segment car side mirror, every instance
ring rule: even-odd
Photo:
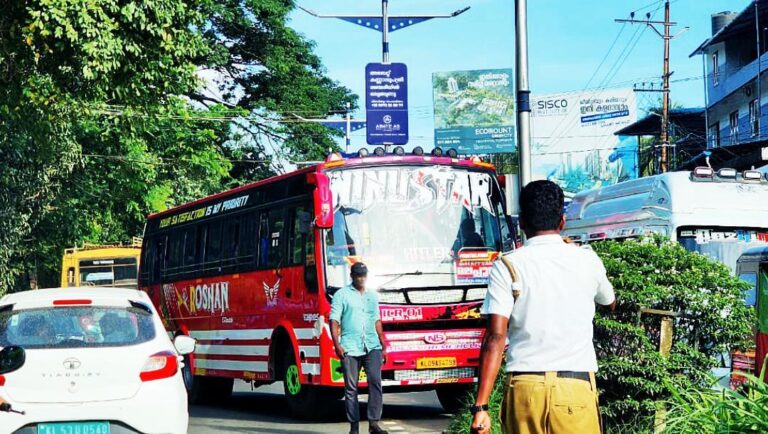
[[[26,357],[25,351],[22,347],[16,346],[9,346],[0,350],[0,374],[6,374],[17,370],[24,365]]]
[[[194,352],[196,347],[196,339],[193,338],[186,335],[179,335],[174,338],[174,345],[177,352],[181,355],[185,355],[190,354]]]

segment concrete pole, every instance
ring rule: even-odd
[[[520,190],[529,183],[532,177],[531,166],[530,93],[528,74],[528,52],[527,29],[527,0],[515,0],[516,14],[515,18],[516,30],[516,78],[517,100],[517,135],[518,141]]]

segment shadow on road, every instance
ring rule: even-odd
[[[281,434],[288,433],[303,434],[316,433],[320,431],[318,424],[346,424],[343,399],[330,404],[326,416],[320,420],[304,421],[291,418],[286,401],[282,394],[258,392],[258,388],[255,392],[235,392],[229,400],[215,405],[202,406],[198,405],[189,407],[190,417],[197,419],[196,427],[217,431],[216,421],[225,421],[256,422],[276,426],[268,428],[268,433]],[[399,394],[385,394],[384,420],[392,420],[422,422],[418,425],[430,424],[429,420],[437,425],[445,425],[450,417],[437,405],[425,403],[423,395]],[[238,428],[227,426],[226,432],[253,432],[253,428]],[[361,414],[365,420],[366,403],[361,401]]]

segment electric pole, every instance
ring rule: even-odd
[[[527,0],[515,0],[515,6],[516,12],[515,16],[516,46],[516,81],[517,103],[517,124],[519,163],[519,189],[525,187],[531,180],[532,175],[531,166],[530,101],[530,92],[528,70],[527,12]]]
[[[661,173],[667,172],[669,167],[668,154],[668,148],[670,147],[669,132],[669,122],[670,96],[669,79],[671,75],[669,58],[670,48],[670,41],[688,29],[686,26],[678,35],[670,36],[670,28],[678,24],[670,21],[670,1],[666,0],[664,5],[665,11],[665,16],[664,21],[650,21],[651,13],[646,13],[646,20],[634,20],[634,11],[630,15],[630,19],[616,19],[615,22],[619,23],[644,24],[654,30],[663,40],[664,44],[663,78],[662,93],[662,106],[660,140],[661,144],[659,169]],[[657,25],[663,26],[663,32],[659,31]]]

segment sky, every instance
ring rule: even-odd
[[[528,6],[530,87],[533,94],[555,93],[602,87],[631,87],[636,84],[662,81],[663,40],[648,26],[614,23],[615,18],[629,18],[630,12],[637,11],[635,19],[644,19],[646,12],[654,13],[652,19],[663,21],[663,1],[641,0],[530,0]],[[410,15],[447,14],[470,5],[470,10],[455,18],[431,20],[390,34],[390,60],[408,65],[410,146],[433,147],[432,72],[514,67],[514,0],[389,0],[390,15]],[[291,14],[289,25],[316,44],[315,52],[321,57],[329,76],[360,96],[360,105],[364,107],[364,69],[368,62],[381,62],[381,33],[339,20],[316,18],[298,9]],[[704,102],[702,58],[689,56],[711,33],[711,14],[723,11],[741,11],[749,4],[749,0],[671,0],[671,20],[679,23],[671,34],[690,28],[671,41],[671,101],[686,107],[702,107]],[[380,0],[297,0],[297,4],[321,14],[381,14]],[[637,93],[638,105],[642,110],[658,105],[659,93]],[[352,149],[365,146],[365,129],[352,134]],[[364,120],[364,112],[360,111],[353,117]]]

